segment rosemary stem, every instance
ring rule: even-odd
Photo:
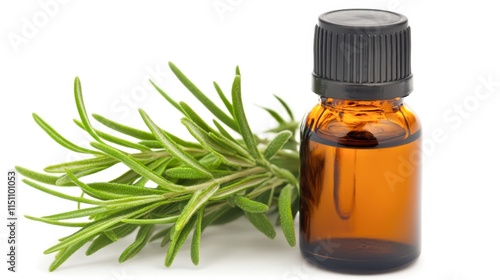
[[[244,169],[246,170],[237,171],[232,174],[222,177],[213,179],[197,185],[190,186],[185,188],[187,192],[193,192],[197,190],[203,189],[208,187],[215,183],[221,184],[225,183],[241,178],[246,177],[260,173],[268,172],[269,171],[262,167],[252,167],[254,168]]]
[[[257,188],[255,188],[252,192],[247,195],[248,198],[255,198],[259,196],[261,194],[269,190],[277,187],[281,185],[287,181],[284,180],[276,177],[271,179],[270,180],[261,186]]]

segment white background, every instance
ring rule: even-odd
[[[211,84],[214,79],[228,92],[236,64],[241,66],[244,99],[251,124],[255,130],[264,130],[273,123],[253,104],[279,108],[271,93],[279,94],[290,103],[299,118],[317,101],[310,90],[313,32],[319,14],[334,9],[357,7],[387,9],[405,14],[412,28],[414,91],[405,101],[419,114],[424,126],[425,156],[423,183],[423,252],[417,263],[401,271],[368,277],[375,279],[438,279],[442,280],[499,279],[498,265],[500,248],[499,207],[499,120],[495,115],[500,97],[499,14],[494,1],[406,1],[400,0],[332,1],[259,1],[237,0],[173,1],[0,1],[0,65],[2,172],[18,164],[38,171],[50,164],[69,160],[75,157],[51,140],[33,121],[31,113],[36,112],[71,141],[84,145],[89,140],[71,121],[78,116],[72,98],[73,78],[81,77],[87,110],[131,125],[142,126],[136,109],[144,107],[160,125],[182,135],[186,135],[178,121],[180,116],[157,94],[142,82],[151,77],[177,100],[193,100],[168,69],[167,62],[173,61],[210,96],[216,96]],[[120,265],[116,259],[127,244],[121,242],[89,258],[79,252],[53,274],[46,271],[54,256],[41,253],[70,231],[21,218],[19,222],[18,274],[7,272],[5,262],[0,265],[1,279],[18,279],[35,276],[39,279],[178,279],[195,277],[285,279],[340,279],[369,278],[325,272],[308,265],[300,256],[298,247],[289,248],[280,233],[273,242],[257,233],[244,219],[225,226],[208,229],[202,240],[201,263],[197,268],[190,263],[188,246],[180,252],[171,269],[163,267],[165,250],[152,244],[132,260]],[[75,205],[62,202],[21,184],[19,188],[18,213],[38,216],[74,209]],[[1,253],[5,259],[7,227],[0,226]],[[5,217],[7,205],[3,205],[0,217]],[[46,10],[43,3],[57,3]],[[0,201],[5,202],[6,191],[2,191]]]

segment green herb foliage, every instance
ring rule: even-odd
[[[74,122],[95,140],[89,144],[92,148],[81,147],[66,139],[39,116],[33,113],[34,120],[49,136],[66,149],[86,155],[86,159],[48,166],[43,173],[17,166],[18,172],[22,174],[26,185],[62,199],[77,202],[79,208],[43,217],[26,216],[26,218],[54,225],[78,228],[74,233],[61,239],[44,253],[57,253],[49,271],[55,270],[75,252],[88,243],[86,254],[91,255],[108,245],[136,232],[135,240],[127,246],[119,257],[119,262],[125,262],[135,256],[149,242],[162,239],[161,246],[167,246],[165,264],[168,268],[191,233],[191,258],[194,264],[198,265],[202,232],[208,225],[226,223],[244,215],[260,232],[272,239],[277,234],[269,219],[270,213],[278,213],[283,233],[290,245],[295,245],[294,220],[298,201],[298,161],[297,144],[293,137],[298,126],[288,105],[280,98],[275,96],[288,117],[281,116],[276,110],[262,107],[277,123],[277,127],[268,131],[265,137],[260,137],[252,132],[244,107],[241,91],[241,75],[238,67],[231,90],[230,98],[226,96],[219,85],[214,82],[215,90],[223,106],[219,107],[178,69],[172,62],[168,65],[179,80],[215,117],[212,127],[188,104],[176,101],[157,85],[151,82],[172,107],[183,113],[182,123],[197,142],[179,138],[166,129],[161,128],[144,110],[138,110],[147,129],[133,128],[96,114],[89,118],[84,103],[80,79],[76,78],[74,84],[74,95],[79,119]],[[109,181],[85,182],[91,180],[88,175],[101,173],[104,178],[108,168],[119,164],[127,169],[122,175]],[[94,120],[109,128],[110,133],[98,130],[91,125]],[[78,188],[82,195],[68,195],[68,189]]]

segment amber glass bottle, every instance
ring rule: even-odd
[[[410,65],[410,32],[406,17],[395,13],[377,10],[338,10],[321,15],[315,32],[313,86],[313,91],[320,96],[320,101],[304,118],[301,129],[301,158],[300,245],[303,256],[312,263],[330,270],[353,273],[373,273],[391,270],[407,265],[420,255],[420,166],[421,162],[420,143],[421,128],[418,118],[402,101],[412,90],[412,77]]]

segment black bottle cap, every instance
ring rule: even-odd
[[[321,96],[343,99],[366,100],[376,100],[389,99],[408,96],[412,90],[410,29],[407,18],[403,15],[388,11],[368,9],[349,9],[328,12],[319,16],[319,21],[315,29],[314,52],[313,92]]]

